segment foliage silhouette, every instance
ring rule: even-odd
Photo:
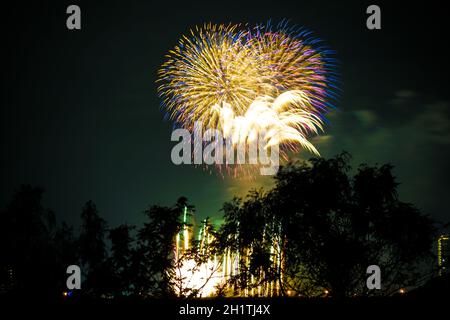
[[[279,290],[276,294],[286,295],[288,291],[304,296],[322,296],[326,292],[336,297],[375,294],[389,294],[405,286],[417,285],[416,281],[421,273],[431,272],[431,248],[434,232],[433,221],[410,204],[398,200],[396,181],[390,165],[370,167],[362,164],[354,175],[350,177],[349,154],[343,153],[331,159],[315,158],[307,162],[291,163],[278,171],[275,188],[266,193],[251,192],[244,201],[237,199],[224,205],[225,224],[222,228],[222,239],[228,238],[237,239],[238,244],[222,242],[229,247],[239,246],[242,260],[251,260],[242,264],[240,279],[247,280],[235,283],[241,291],[277,279]],[[381,267],[383,282],[382,290],[368,290],[366,286],[366,268],[373,263]],[[281,259],[281,268],[273,269],[270,262],[276,259]],[[281,245],[280,251],[263,244],[272,244],[278,241]],[[251,276],[259,276],[259,282],[249,283],[247,279]],[[258,267],[265,276],[255,273]]]
[[[431,247],[435,231],[434,222],[411,204],[400,201],[397,190],[398,185],[391,165],[372,166],[362,165],[352,172],[349,154],[343,153],[331,159],[314,158],[306,162],[295,162],[281,168],[275,178],[275,187],[270,190],[251,190],[244,199],[235,198],[223,205],[224,224],[216,231],[206,222],[215,242],[199,250],[200,245],[191,238],[190,250],[184,250],[177,261],[175,257],[175,237],[184,228],[194,228],[192,224],[184,223],[181,218],[185,207],[189,215],[196,209],[183,196],[172,206],[151,205],[144,211],[145,221],[141,227],[124,224],[109,230],[105,220],[101,218],[94,202],[88,201],[82,209],[80,234],[76,236],[72,227],[64,223],[57,225],[54,213],[42,206],[43,189],[24,185],[16,191],[11,201],[0,213],[0,293],[15,295],[27,289],[39,287],[44,291],[42,297],[57,298],[65,288],[66,269],[69,264],[81,264],[83,272],[82,292],[92,297],[172,297],[180,294],[191,297],[199,296],[201,287],[187,287],[179,271],[185,261],[193,261],[192,273],[213,256],[234,252],[238,258],[239,273],[233,275],[218,288],[218,295],[277,295],[325,296],[324,292],[335,297],[372,295],[390,295],[400,287],[420,285],[419,280],[433,271]],[[380,266],[382,273],[382,290],[368,290],[366,286],[366,268],[373,264]]]

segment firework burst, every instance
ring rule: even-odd
[[[320,45],[320,41],[311,37],[310,33],[289,27],[285,22],[274,28],[269,24],[253,26],[245,25],[220,25],[208,24],[191,30],[190,34],[181,38],[178,44],[166,57],[167,59],[159,71],[158,90],[170,118],[180,126],[189,129],[193,127],[194,122],[201,121],[204,128],[213,128],[221,130],[225,138],[231,138],[234,143],[246,143],[253,139],[259,130],[265,130],[266,148],[278,143],[282,150],[298,150],[299,146],[317,155],[318,151],[308,139],[310,134],[316,134],[323,129],[324,116],[331,106],[330,102],[333,98],[334,66],[330,57],[332,53]]]

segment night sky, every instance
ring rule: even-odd
[[[196,206],[199,217],[219,217],[222,203],[235,195],[242,195],[248,188],[267,185],[267,181],[226,179],[192,166],[176,166],[170,161],[172,123],[165,119],[156,90],[157,70],[164,60],[164,56],[191,27],[207,22],[222,23],[254,23],[290,19],[291,23],[311,30],[337,52],[342,92],[324,133],[313,141],[323,156],[330,157],[345,149],[353,155],[353,164],[393,163],[399,182],[401,199],[413,203],[436,219],[450,221],[447,203],[449,192],[450,101],[448,83],[447,17],[444,8],[429,1],[419,5],[411,1],[392,5],[379,2],[319,1],[298,1],[285,2],[281,1],[245,3],[187,1],[181,5],[167,0],[152,4],[148,1],[107,1],[94,4],[84,1],[59,1],[29,4],[21,3],[2,10],[2,76],[0,116],[0,207],[7,204],[15,188],[24,183],[45,187],[45,205],[56,212],[58,219],[77,225],[82,205],[91,198],[96,203],[101,215],[113,226],[123,223],[140,224],[144,218],[142,211],[150,204],[171,205],[183,194]],[[66,7],[78,3],[82,12],[82,30],[69,32],[66,27]],[[366,8],[371,3],[381,5],[382,29],[371,31],[366,28]],[[310,154],[303,152],[298,157],[307,159]]]

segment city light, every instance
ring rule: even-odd
[[[66,297],[71,297],[73,293],[72,291],[63,291],[62,296],[68,298]]]

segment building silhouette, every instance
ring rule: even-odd
[[[449,244],[449,236],[447,235],[440,235],[437,242],[437,249],[438,267],[439,269],[438,272],[441,277],[443,274],[447,274],[449,270],[450,251]]]

